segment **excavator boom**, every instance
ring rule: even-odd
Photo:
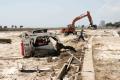
[[[75,21],[76,22],[81,19],[85,17],[88,17],[88,19],[90,23],[90,25],[93,25],[93,21],[89,11],[88,10],[86,14],[81,14],[83,15],[78,16],[75,18],[74,19],[72,22],[72,27],[76,26],[75,25]]]

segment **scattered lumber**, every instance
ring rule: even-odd
[[[67,72],[73,59],[73,56],[71,56],[66,63],[65,62],[59,73],[57,76],[56,80],[63,80],[63,78]]]
[[[78,80],[79,70],[80,70],[80,66],[77,66],[75,77],[75,79],[73,80]]]
[[[81,63],[80,59],[78,59],[75,55],[74,57],[74,53],[73,55],[70,51],[65,51],[72,56],[73,56],[73,58],[77,60],[77,61]]]

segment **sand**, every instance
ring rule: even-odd
[[[11,44],[6,44],[0,43],[0,80],[50,80],[50,76],[55,77],[63,64],[66,61],[69,56],[67,55],[62,57],[62,59],[61,60],[61,56],[57,57],[54,58],[52,62],[49,62],[47,61],[48,57],[42,58],[31,58],[23,59],[20,53],[20,46],[21,38],[18,36],[23,32],[19,32],[15,31],[17,32],[0,32],[0,38],[5,38],[13,40]],[[117,30],[97,30],[96,34],[94,34],[94,31],[96,30],[85,30],[85,32],[87,35],[86,42],[92,34],[93,35],[95,36],[93,40],[93,52],[95,75],[96,80],[120,80],[120,37],[116,34]],[[73,35],[72,35],[65,37],[63,35],[59,35],[57,36],[61,39],[59,40],[66,45],[70,45],[74,47],[79,51],[83,47],[84,43],[85,42],[77,42],[74,40],[78,37]],[[28,68],[35,70],[38,68],[42,71],[36,72],[27,72],[27,73],[19,71],[21,65],[24,66],[25,69],[30,69]],[[64,62],[63,61],[64,58]]]

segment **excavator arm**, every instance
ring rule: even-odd
[[[93,25],[93,21],[89,11],[87,11],[88,19],[90,23],[91,27]]]
[[[91,27],[93,25],[93,21],[89,11],[87,11],[87,13],[81,15],[76,17],[72,22],[72,27],[75,27],[75,22],[76,22],[81,19],[85,17],[88,17],[88,19],[90,23]]]

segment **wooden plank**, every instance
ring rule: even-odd
[[[80,68],[81,67],[77,66],[75,77],[75,79],[73,80],[78,80],[78,77],[79,73],[78,73]]]
[[[66,62],[61,69],[56,79],[57,80],[63,80],[63,78],[67,70],[68,64]]]
[[[65,51],[72,56],[74,56],[72,57],[81,63],[81,61],[69,51]]]
[[[71,62],[72,64],[73,57],[74,56],[70,57],[67,63],[68,63],[67,69],[69,69]]]
[[[67,72],[73,59],[73,56],[71,56],[66,63],[65,62],[59,73],[57,77],[57,80],[62,80],[65,75]]]
[[[12,42],[11,39],[0,39],[0,43],[11,43]]]

